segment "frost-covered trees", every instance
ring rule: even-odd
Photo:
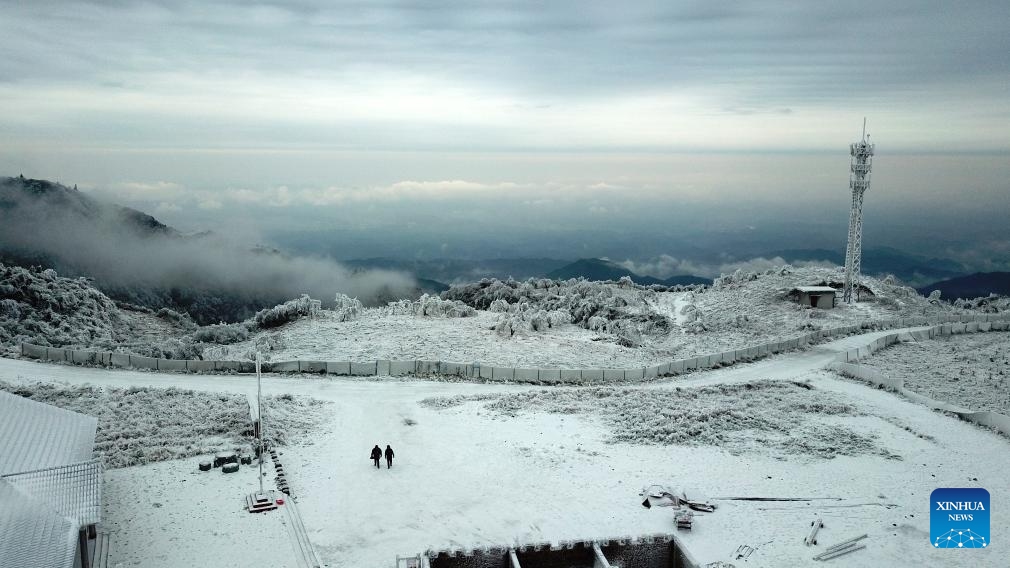
[[[356,298],[352,298],[342,293],[338,293],[335,298],[334,312],[339,322],[356,320],[360,315],[364,308],[362,303]]]
[[[302,295],[300,298],[288,301],[275,307],[262,310],[255,315],[253,319],[258,326],[265,328],[276,327],[296,320],[301,317],[311,315],[313,311],[313,300],[307,295]]]
[[[425,294],[415,301],[403,300],[391,302],[385,308],[386,313],[393,315],[413,315],[425,317],[460,318],[476,316],[476,309],[460,301],[443,299],[437,296]]]

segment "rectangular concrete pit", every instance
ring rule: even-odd
[[[511,564],[508,550],[500,548],[493,548],[489,549],[469,551],[465,553],[457,551],[453,554],[443,552],[428,558],[430,568],[511,568]]]
[[[603,566],[626,568],[697,568],[697,564],[672,536],[658,535],[637,540],[607,541],[597,543],[590,541],[563,542],[553,546],[546,543],[521,546],[510,551],[504,548],[487,548],[473,551],[433,554],[428,557],[430,568],[589,568]]]
[[[554,547],[544,546],[536,548],[522,548],[516,549],[516,556],[522,568],[555,568],[584,567],[588,568],[594,565],[595,556],[591,542],[584,542]],[[433,564],[432,568],[436,568]]]
[[[613,543],[601,543],[600,549],[611,566],[619,566],[623,568],[692,568],[696,565],[672,538],[654,538],[625,544]]]

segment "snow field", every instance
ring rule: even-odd
[[[889,377],[904,380],[904,388],[936,400],[947,402],[977,411],[991,411],[1010,416],[1010,333],[1004,332],[982,333],[945,336],[928,341],[899,343],[875,353],[861,364],[875,369]]]
[[[219,467],[203,473],[196,468],[199,462],[213,456],[195,456],[190,458],[106,471],[103,492],[104,509],[101,528],[111,533],[109,565],[115,567],[142,566],[146,568],[165,568],[185,566],[227,567],[232,566],[266,566],[281,568],[299,568],[286,528],[287,518],[281,510],[265,514],[250,514],[244,510],[244,497],[259,488],[257,466],[241,466],[238,472],[224,475]],[[267,459],[263,464],[268,488],[274,476],[272,463]]]
[[[831,500],[784,502],[720,501],[716,513],[697,516],[694,531],[679,534],[698,562],[733,561],[731,554],[742,543],[757,548],[749,563],[758,566],[805,566],[822,547],[807,548],[801,543],[815,515],[826,519],[821,539],[825,546],[868,531],[867,549],[832,561],[834,566],[961,566],[965,558],[928,547],[928,496],[935,487],[983,486],[993,495],[993,533],[1010,530],[1010,490],[1004,482],[1006,439],[884,392],[815,370],[846,350],[894,330],[850,337],[753,363],[677,377],[639,387],[556,388],[399,380],[356,380],[271,376],[264,379],[264,394],[296,393],[330,401],[326,422],[303,441],[284,449],[282,458],[313,544],[326,566],[389,566],[397,555],[427,550],[673,532],[672,512],[665,508],[642,509],[639,489],[652,483],[696,489],[712,497],[743,496],[835,498]],[[0,360],[0,378],[31,374],[44,379],[115,386],[136,383],[238,393],[256,392],[252,377],[180,375],[105,370]],[[699,416],[712,415],[692,446],[639,436],[615,440],[620,424],[649,433],[679,419],[688,427]],[[173,523],[159,538],[224,548],[205,523]],[[744,393],[736,403],[757,406],[756,429],[716,414],[734,403],[732,392],[768,380],[752,401]],[[108,514],[138,521],[121,525],[120,532],[149,532],[160,517],[145,514],[143,505],[124,499]],[[121,534],[124,556],[147,566],[173,566],[143,539]],[[840,446],[834,459],[817,458],[827,429],[853,433],[852,440],[870,440],[873,448]],[[117,470],[142,492],[151,492],[161,483],[153,468],[186,461]],[[371,445],[388,443],[397,451],[393,469],[374,470],[367,456]],[[228,513],[233,490],[222,490],[206,496],[205,507],[221,509],[215,527],[245,513]],[[988,551],[973,551],[972,566],[1003,566],[1003,559]],[[788,403],[809,405],[776,422],[771,407]],[[688,405],[677,405],[677,386],[702,394]],[[279,544],[257,564],[281,565]],[[594,410],[596,392],[609,389],[613,400]],[[794,451],[768,450],[791,439],[801,441]],[[447,406],[420,404],[429,398],[464,402]],[[825,414],[817,406],[842,405],[843,413]],[[659,420],[652,411],[657,401],[667,400],[657,408],[670,417]],[[505,399],[504,413],[488,404]],[[232,546],[242,546],[245,537],[234,535]],[[731,440],[720,445],[716,432]],[[761,427],[780,431],[766,435]]]
[[[740,434],[734,453],[714,444],[684,445],[641,441],[615,441],[613,425],[597,414],[553,412],[536,403],[511,416],[488,407],[489,401],[539,399],[541,389],[507,388],[497,385],[433,384],[394,382],[355,384],[336,404],[330,435],[286,450],[286,465],[301,497],[299,506],[318,552],[328,565],[387,565],[396,554],[412,554],[422,550],[613,537],[673,531],[672,512],[665,508],[642,509],[639,489],[652,483],[695,488],[712,497],[745,496],[834,498],[800,502],[755,502],[721,501],[716,513],[698,516],[693,532],[681,534],[690,553],[702,563],[727,561],[740,543],[759,548],[750,561],[760,566],[801,566],[822,549],[804,547],[802,540],[814,515],[823,516],[829,528],[821,536],[826,545],[869,531],[868,550],[833,562],[839,566],[960,566],[963,559],[935,553],[928,545],[928,494],[938,486],[986,486],[1008,506],[1010,492],[1000,492],[1005,461],[990,448],[1006,446],[1004,439],[881,392],[816,372],[800,376],[815,388],[778,385],[767,388],[773,394],[779,386],[816,405],[826,398],[853,407],[853,413],[825,416],[811,408],[787,435],[807,440],[824,434],[823,428],[841,427],[884,450],[849,449],[830,460],[799,452],[766,452],[760,431]],[[398,456],[391,470],[375,470],[367,460],[367,450],[374,444],[391,443]],[[972,557],[976,566],[1000,566],[995,552]],[[994,512],[994,528],[1010,526],[1010,509]],[[435,394],[463,404],[418,404]],[[670,385],[651,388],[658,395],[677,392]],[[563,410],[572,395],[559,395],[557,410]],[[565,388],[553,390],[576,393],[598,389]],[[628,394],[635,389],[610,388]]]
[[[476,400],[483,409],[506,420],[528,412],[584,416],[598,421],[610,431],[608,441],[644,444],[690,446],[715,446],[731,453],[754,452],[775,456],[804,455],[831,458],[841,455],[890,454],[870,437],[858,434],[832,418],[863,415],[860,411],[841,397],[819,390],[807,383],[758,381],[754,382],[691,388],[653,389],[604,387],[579,389],[544,389],[491,397],[487,395],[468,397],[434,398],[421,401],[422,405],[437,408],[450,408]]]

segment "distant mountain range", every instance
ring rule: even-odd
[[[967,271],[964,266],[950,259],[936,258],[913,254],[889,247],[872,247],[862,251],[861,268],[863,273],[875,276],[892,274],[907,284],[914,286],[923,286],[929,283],[965,275]],[[780,257],[791,263],[802,261],[828,261],[843,267],[845,262],[845,250],[815,249],[785,249],[769,251],[761,255],[766,258]]]
[[[546,276],[553,279],[559,279],[584,278],[595,281],[612,280],[616,281],[625,276],[630,277],[636,284],[647,285],[657,284],[664,285],[712,284],[712,280],[691,275],[678,275],[665,279],[659,279],[654,277],[639,275],[619,265],[608,260],[595,258],[584,258],[550,272]]]
[[[637,284],[648,285],[654,284],[667,285],[712,284],[711,279],[688,275],[679,275],[664,279],[640,275],[608,260],[593,258],[580,259],[573,262],[564,260],[540,258],[485,259],[477,260],[442,259],[424,260],[406,260],[383,258],[341,260],[344,265],[361,269],[378,268],[403,271],[414,275],[422,289],[429,292],[449,289],[447,283],[470,282],[484,278],[524,280],[528,278],[543,278],[560,279],[583,278],[594,281],[615,280],[628,276]]]
[[[989,273],[976,273],[933,283],[917,290],[924,295],[928,295],[935,290],[940,290],[941,298],[951,300],[959,298],[967,299],[987,296],[991,294],[1004,295],[1010,295],[1010,272],[991,272]]]

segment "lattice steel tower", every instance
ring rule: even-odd
[[[862,141],[850,145],[851,162],[850,167],[850,185],[852,196],[845,266],[845,278],[843,296],[843,301],[849,303],[853,302],[853,292],[858,286],[860,277],[861,261],[862,215],[863,196],[870,184],[870,175],[872,167],[872,158],[874,154],[874,145],[869,142],[869,137],[866,133],[866,119],[864,118]]]

